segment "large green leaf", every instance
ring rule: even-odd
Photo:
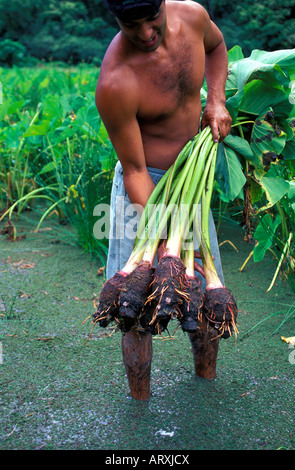
[[[234,200],[240,193],[246,181],[246,179],[242,169],[242,166],[236,153],[233,149],[225,143],[223,143],[218,145],[218,151],[216,167],[216,178],[218,182],[221,189],[230,200]]]
[[[232,124],[235,124],[239,111],[240,105],[242,101],[244,92],[244,90],[243,89],[226,98],[226,107],[231,116],[232,120]]]
[[[281,221],[280,216],[278,216],[274,220],[270,214],[266,214],[258,225],[254,234],[254,239],[258,242],[255,247],[253,253],[253,258],[255,262],[261,261],[265,255],[266,251],[272,246],[276,230],[279,225]]]
[[[228,74],[225,90],[227,98],[231,96],[235,93],[237,92],[237,82],[235,73],[232,72],[231,67],[234,63],[245,58],[244,57],[242,50],[240,46],[237,45],[228,51],[228,61],[229,65]]]
[[[252,60],[267,64],[278,64],[282,70],[290,75],[295,73],[295,49],[286,49],[284,50],[278,50],[270,52],[259,50],[253,50],[250,56]]]
[[[240,111],[256,115],[259,115],[268,111],[270,107],[273,109],[276,118],[287,118],[292,110],[292,105],[288,98],[288,94],[282,89],[270,86],[270,85],[267,81],[257,80],[253,80],[245,85],[243,93],[243,97],[239,106]]]
[[[260,183],[265,192],[268,202],[266,207],[268,208],[272,206],[278,202],[281,198],[287,194],[290,188],[289,182],[285,180],[279,178],[275,178],[264,176],[260,181]],[[261,208],[260,211],[265,209],[266,208]]]
[[[239,60],[244,59],[244,55],[242,51],[242,48],[238,45],[233,46],[228,52],[228,63],[231,64]]]
[[[294,138],[291,140],[286,142],[285,148],[283,149],[282,154],[285,160],[294,160],[295,158],[295,140]]]
[[[247,160],[250,160],[254,158],[254,155],[252,150],[248,141],[239,136],[235,136],[231,134],[229,134],[224,140],[225,144],[231,148],[237,153]]]
[[[28,128],[22,137],[37,136],[46,135],[48,131],[50,123],[48,120],[43,120],[42,122],[38,124],[34,124],[28,127]]]
[[[295,180],[289,182],[289,189],[287,194],[289,199],[294,199],[295,201]]]
[[[254,168],[254,174],[257,179],[261,179],[270,167],[271,163],[274,163],[282,152],[285,146],[286,140],[286,135],[282,130],[277,127],[272,110],[269,110],[268,112],[262,115],[257,118],[253,127],[252,132],[250,145],[255,157],[251,162]]]
[[[277,87],[283,85],[288,86],[290,80],[288,76],[283,72],[279,65],[275,64],[269,64],[257,61],[247,58],[233,63],[229,68],[228,82],[231,84],[230,89],[238,91],[242,90],[248,82],[252,80],[259,79],[263,80],[272,86]]]

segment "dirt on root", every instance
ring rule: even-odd
[[[226,339],[233,334],[237,334],[238,333],[236,325],[238,310],[235,299],[232,292],[227,288],[221,288],[211,289],[206,291],[203,309],[203,314],[212,326],[220,331],[221,337]]]
[[[129,331],[132,326],[136,326],[143,311],[145,306],[146,300],[150,292],[154,271],[154,267],[148,262],[141,262],[138,267],[127,276],[125,284],[121,290],[120,297],[119,317],[120,319],[119,326],[122,331],[125,332]]]

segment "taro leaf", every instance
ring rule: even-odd
[[[250,186],[250,190],[251,202],[254,203],[259,202],[264,192],[260,184],[254,179],[250,177],[248,180]]]
[[[288,118],[286,119],[278,119],[278,124],[282,131],[286,133],[286,141],[288,141],[294,139],[295,141],[295,119],[293,118]]]
[[[292,109],[292,105],[289,100],[288,94],[282,89],[270,86],[269,82],[260,80],[252,80],[251,82],[246,84],[244,88],[243,97],[240,104],[240,111],[256,115],[260,115],[268,111],[271,106],[277,119],[280,118],[288,118],[289,115]]]
[[[293,117],[284,121],[283,122],[283,130],[286,132],[287,136],[287,141],[283,151],[282,150],[282,155],[285,160],[294,160],[295,158],[295,120]]]
[[[244,54],[243,56],[242,48],[238,45],[233,46],[228,52],[228,63],[231,64],[239,60],[244,59]]]
[[[72,113],[72,116],[67,118],[63,123],[63,125],[56,129],[58,136],[58,141],[61,141],[79,132],[103,144],[107,143],[106,142],[106,136],[102,129],[100,129],[101,125],[101,120],[96,107],[94,101],[91,101],[85,106],[79,108],[76,115]]]
[[[227,97],[226,102],[226,107],[232,119],[232,124],[235,124],[239,111],[239,108],[243,98],[244,91],[243,89],[231,96]]]
[[[16,150],[19,146],[20,142],[20,140],[22,137],[25,130],[25,126],[28,124],[24,121],[20,121],[18,122],[13,124],[0,130],[0,140],[1,142],[5,142],[5,147]]]
[[[286,141],[286,135],[276,124],[272,110],[258,117],[255,122],[252,132],[250,145],[255,157],[251,162],[254,168],[255,177],[260,180],[269,169],[272,162],[274,162],[284,149]]]
[[[295,73],[295,49],[286,49],[284,50],[279,50],[271,52],[268,52],[260,50],[253,50],[249,58],[266,64],[278,64],[282,70],[290,75]]]
[[[46,135],[48,131],[50,123],[48,120],[44,120],[39,124],[34,124],[28,127],[28,128],[21,138],[23,138],[31,136],[39,136]]]
[[[294,160],[295,158],[295,140],[293,139],[291,140],[286,142],[285,148],[283,149],[282,154],[285,160]]]
[[[226,85],[225,89],[226,95],[227,98],[231,96],[237,92],[237,87],[236,74],[232,72],[231,68],[232,68],[233,63],[234,63],[240,60],[244,59],[244,55],[243,55],[241,47],[236,45],[231,49],[228,52],[228,64],[229,62],[228,76],[226,81]]]
[[[295,181],[293,180],[289,182],[289,190],[287,194],[288,197],[290,201],[291,206],[295,214]]]
[[[207,96],[206,83],[204,82],[203,86],[200,91],[201,101],[202,108],[203,110],[205,106],[207,101]]]
[[[266,252],[272,245],[276,230],[280,223],[281,219],[279,215],[274,220],[270,214],[266,214],[262,219],[256,229],[254,234],[254,238],[259,243],[254,247],[253,256],[254,262],[258,262],[262,260]]]
[[[218,150],[216,166],[216,178],[220,188],[225,194],[230,200],[234,200],[240,193],[246,181],[246,179],[242,169],[242,166],[236,153],[232,148],[225,143],[223,143],[218,145]]]
[[[229,134],[224,140],[225,143],[230,147],[247,160],[250,160],[254,158],[254,155],[250,145],[247,140],[242,138],[243,137],[235,136]]]
[[[294,180],[289,182],[289,190],[287,194],[287,195],[290,200],[293,199],[294,199],[295,202],[295,182]]]
[[[227,88],[230,84],[230,89],[233,90],[239,91],[243,89],[247,83],[255,79],[260,79],[265,81],[271,86],[276,87],[282,85],[287,86],[290,80],[277,64],[267,64],[246,58],[242,60],[235,62],[229,67],[229,72],[228,83]]]
[[[264,176],[259,182],[265,193],[268,202],[266,206],[260,208],[257,213],[262,211],[271,207],[279,201],[284,196],[288,193],[290,187],[289,182],[283,179]]]
[[[272,91],[276,95],[278,89],[285,95],[284,100],[280,93],[276,100],[282,99],[284,103],[284,108],[281,112],[286,114],[288,96],[292,90],[287,90],[290,86],[290,80],[292,80],[292,73],[295,73],[295,50],[275,51],[272,53],[257,50],[253,52],[249,58],[242,58],[242,53],[237,49],[234,48],[228,52],[229,62],[228,76],[225,87],[227,102],[227,107],[232,117],[234,122],[237,115],[242,96],[244,93],[244,87],[249,84],[254,80],[261,80],[268,88],[268,93]],[[253,101],[263,98],[263,96],[252,95]],[[262,110],[257,110],[253,109],[255,114],[260,114]],[[267,106],[272,106],[271,100]],[[293,105],[290,99],[289,104]]]

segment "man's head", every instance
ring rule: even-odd
[[[163,39],[166,28],[166,15],[165,0],[105,0],[111,12],[115,15],[124,36],[138,48],[145,52],[151,52],[157,49]]]
[[[124,22],[126,21],[130,21],[148,17],[154,17],[158,12],[162,2],[162,0],[105,0],[107,6],[110,11],[120,20]]]

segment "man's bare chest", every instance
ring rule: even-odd
[[[140,105],[138,113],[139,118],[145,120],[160,120],[170,116],[177,112],[177,110],[185,108],[199,97],[200,89],[203,83],[205,58],[204,60],[204,50],[194,50],[190,44],[183,44],[178,47],[168,56],[154,63],[148,62],[144,68],[139,68],[138,73],[140,96]]]

